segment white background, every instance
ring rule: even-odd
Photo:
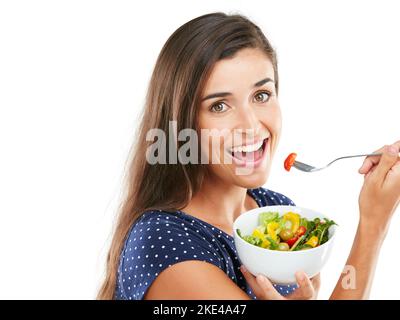
[[[283,160],[289,152],[297,152],[299,160],[320,166],[338,156],[368,152],[400,139],[399,120],[400,29],[399,8],[394,1],[170,1],[0,1],[0,298],[94,299],[102,276],[110,233],[118,202],[125,163],[151,72],[160,49],[171,33],[182,24],[197,16],[214,11],[238,12],[248,16],[261,27],[278,52],[280,79],[280,99],[284,120],[283,135],[267,187],[288,195],[299,205],[321,211],[339,222],[340,230],[332,256],[322,273],[321,299],[328,298],[342,269],[350,249],[358,219],[357,198],[363,179],[357,172],[361,159],[343,161],[320,173],[306,174],[294,170],[288,173],[283,170]],[[377,299],[400,299],[398,246],[400,227],[400,217],[396,215],[380,256],[371,297]]]

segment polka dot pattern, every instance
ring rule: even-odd
[[[253,299],[257,299],[239,270],[241,263],[237,255],[232,236],[204,221],[181,211],[169,212],[158,210],[146,211],[136,222],[130,230],[120,257],[118,272],[115,298],[125,300],[141,300],[152,283],[162,271],[176,263],[192,260],[203,261],[214,265],[224,271],[228,277],[232,280]],[[262,188],[248,189],[248,194],[253,197],[259,206],[274,205],[295,205],[290,199],[277,192]],[[275,285],[276,289],[284,296],[290,293],[298,286],[292,285]]]

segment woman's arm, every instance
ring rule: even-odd
[[[354,241],[345,269],[335,287],[330,299],[352,299],[356,300],[361,299],[368,299],[380,250],[384,236],[370,231],[373,230],[370,226],[360,223]]]
[[[367,299],[369,295],[379,254],[389,226],[391,218],[399,203],[400,199],[400,163],[398,155],[400,148],[400,140],[391,146],[385,147],[377,151],[385,153],[379,158],[375,157],[367,158],[359,172],[366,175],[359,199],[360,215],[360,220],[358,228],[350,254],[346,264],[347,273],[342,274],[330,298],[333,299]]]
[[[199,261],[184,261],[171,266],[160,273],[151,285],[145,295],[144,299],[149,300],[165,299],[180,300],[248,300],[251,298],[242,290],[218,267],[207,262]],[[278,293],[269,280],[262,276],[255,277],[242,269],[244,275],[257,298],[263,300],[287,299]],[[299,288],[295,290],[289,298],[298,299],[310,299],[316,296],[313,284],[304,274],[298,274]],[[314,280],[319,283],[319,276]]]
[[[183,300],[193,299],[194,300],[215,300],[224,299],[231,300],[235,299],[240,300],[248,300],[251,298],[242,290],[218,267],[207,262],[192,260],[194,261],[186,261],[175,264],[166,269],[160,273],[149,288],[144,298],[147,300],[160,299]]]

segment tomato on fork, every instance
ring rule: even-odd
[[[290,153],[286,159],[285,159],[284,163],[284,167],[287,171],[291,171],[290,170],[294,163],[297,156],[297,154],[295,153]]]

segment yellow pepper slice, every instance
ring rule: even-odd
[[[288,222],[290,222],[290,228],[294,235],[296,233],[300,225],[300,215],[297,214],[292,212],[289,212],[282,216],[285,223]]]
[[[266,239],[264,240],[263,241],[261,245],[262,248],[268,248],[270,246],[270,242]]]
[[[266,239],[265,238],[265,234],[263,233],[262,232],[260,229],[256,228],[257,229],[254,229],[252,236],[259,238],[262,240]]]
[[[318,238],[317,236],[313,236],[305,243],[308,245],[309,245],[314,248],[315,247],[318,245]]]
[[[260,229],[256,228],[256,230],[255,228],[252,235],[262,240],[261,247],[264,248],[268,248],[270,246],[270,242],[267,240],[265,235]]]
[[[277,230],[278,230],[280,226],[279,223],[275,222],[269,222],[267,226],[267,232],[270,237],[275,241],[277,241],[278,237],[277,236]]]

